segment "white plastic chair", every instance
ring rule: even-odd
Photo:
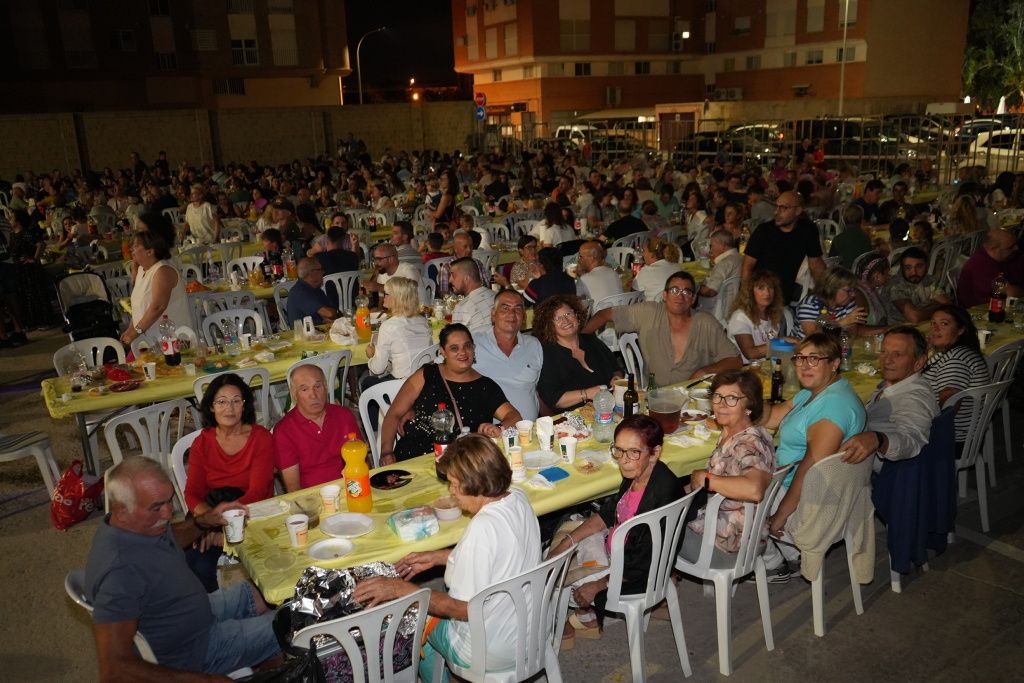
[[[429,279],[436,283],[438,274],[442,266],[449,263],[453,260],[453,257],[439,257],[430,260],[424,263],[424,273],[425,277],[420,279]]]
[[[611,245],[611,249],[620,248],[627,248],[633,251],[641,247],[646,240],[654,234],[653,231],[643,231],[631,234],[618,239]]]
[[[541,220],[536,219],[526,219],[522,220],[515,220],[511,227],[511,232],[515,233],[512,238],[517,240],[521,236],[530,234],[533,229]]]
[[[231,272],[238,270],[242,278],[247,280],[249,273],[260,268],[264,260],[262,256],[243,256],[227,261],[224,276],[229,277]]]
[[[329,403],[336,403],[335,392],[339,385],[343,392],[346,385],[347,375],[353,356],[352,351],[348,349],[343,349],[319,354],[308,358],[297,361],[287,370],[287,384],[290,391],[292,383],[292,376],[296,369],[305,365],[317,366],[324,373]]]
[[[499,255],[499,251],[491,250],[477,249],[472,252],[472,256],[478,260],[483,266],[488,271],[496,265]]]
[[[185,282],[193,281],[202,282],[203,278],[201,270],[198,266],[192,263],[182,263],[179,268],[181,275]]]
[[[331,287],[337,292],[338,308],[342,311],[354,311],[354,286],[360,279],[361,275],[361,271],[346,271],[342,272],[325,275],[321,287],[325,294],[331,295]]]
[[[329,636],[341,647],[351,663],[354,680],[375,683],[389,683],[396,682],[416,683],[422,638],[431,591],[426,587],[408,595],[344,617],[311,625],[292,635],[292,645],[306,650],[314,636]],[[417,609],[414,631],[411,637],[411,663],[408,668],[395,672],[392,655],[394,644],[403,615],[412,607]],[[333,654],[333,647],[328,645],[317,650],[317,656],[322,657]],[[377,655],[383,651],[383,657]]]
[[[592,305],[592,314],[608,308],[642,302],[645,294],[641,291],[632,291],[609,296],[596,301]]]
[[[625,615],[633,682],[642,683],[645,679],[645,653],[644,636],[650,617],[649,612],[665,600],[669,613],[677,651],[684,674],[688,678],[692,672],[687,652],[676,587],[671,581],[671,574],[687,511],[696,493],[695,492],[660,508],[635,516],[617,527],[611,537],[610,570],[606,604],[607,611]],[[647,578],[645,594],[621,594],[625,556],[624,543],[630,533],[639,533],[640,526],[647,526],[651,540],[651,562]]]
[[[421,277],[419,284],[419,298],[421,305],[430,306],[435,298],[437,285],[434,281],[425,277]]]
[[[510,241],[509,231],[506,226],[498,224],[487,224],[479,228],[487,233],[491,244],[494,245],[501,241]]]
[[[618,336],[618,344],[620,353],[622,356],[628,373],[633,374],[638,386],[643,390],[647,390],[647,376],[645,370],[645,362],[640,349],[638,339],[637,333],[626,333]]]
[[[1008,343],[996,349],[985,357],[989,369],[991,381],[996,382],[1015,378],[1021,359],[1024,354],[1024,340],[1018,340]],[[1012,462],[1011,429],[1008,400],[1005,395],[1000,404],[1001,419],[1003,424],[1004,444],[1004,450],[1007,462]],[[989,469],[989,476],[994,487],[996,484],[994,460],[988,463]]]
[[[766,525],[769,512],[773,509],[775,500],[782,490],[781,483],[793,465],[774,472],[771,481],[759,503],[744,503],[745,520],[739,549],[735,554],[716,551],[715,544],[718,511],[725,498],[718,493],[710,497],[705,510],[705,530],[696,549],[697,556],[686,557],[689,543],[684,540],[684,550],[676,560],[675,568],[682,573],[704,580],[711,580],[715,590],[718,636],[718,646],[720,673],[727,676],[732,674],[731,645],[732,615],[731,602],[736,582],[754,571],[765,641],[767,651],[773,651],[774,645],[766,571],[762,555],[762,530]]]
[[[995,411],[1000,405],[1014,380],[1012,378],[978,387],[965,389],[948,398],[941,407],[957,406],[965,399],[970,399],[970,426],[964,442],[962,452],[956,463],[959,485],[959,498],[966,498],[967,480],[967,471],[973,466],[975,470],[982,531],[988,533],[990,529],[989,520],[985,461],[992,459],[993,440],[992,419]],[[968,405],[960,405],[958,409],[966,409]]]
[[[363,425],[363,429],[370,447],[373,468],[380,466],[380,455],[381,447],[379,433],[379,429],[374,429],[370,419],[369,408],[372,403],[377,405],[379,410],[378,419],[378,426],[383,419],[391,403],[406,380],[399,379],[382,382],[363,391],[359,398],[358,406],[360,418]]]
[[[224,340],[229,332],[234,336],[239,336],[248,329],[258,336],[264,336],[264,326],[262,318],[256,310],[236,309],[223,310],[208,314],[204,319],[201,326],[205,337],[209,344],[218,343],[218,340]]]
[[[262,300],[258,299],[252,291],[228,291],[222,292],[202,291],[187,294],[191,318],[191,327],[204,336],[203,322],[207,316],[215,312],[236,309],[259,310]],[[206,341],[213,343],[211,339]]]
[[[434,364],[440,347],[439,344],[433,344],[425,348],[414,354],[412,358],[410,372],[414,372],[421,367],[425,365]]]
[[[162,214],[170,219],[171,223],[175,226],[184,222],[183,216],[179,208],[173,207],[162,210]]]
[[[149,334],[145,333],[134,338],[130,344],[130,349],[133,356],[137,358],[145,351],[152,351],[158,353],[161,351],[159,343],[152,337]]]
[[[258,367],[254,368],[237,369],[229,371],[238,376],[252,388],[256,404],[255,406],[257,422],[269,429],[272,425],[271,416],[270,382],[269,371],[265,368]],[[197,403],[201,403],[208,387],[211,383],[220,373],[198,376],[193,383],[193,390]],[[257,378],[261,380],[261,384],[254,386],[254,382]]]
[[[183,436],[174,443],[170,455],[170,468],[175,492],[182,510],[188,510],[184,494],[187,481],[187,470],[184,458],[186,453],[191,447],[196,438],[202,433],[201,428]]]
[[[620,268],[625,269],[630,268],[633,260],[636,256],[635,250],[629,247],[620,247],[612,247],[607,250],[607,256],[615,262]]]
[[[445,665],[459,678],[476,683],[512,683],[529,679],[542,671],[546,671],[547,679],[553,682],[562,681],[557,655],[557,647],[568,601],[568,591],[562,591],[568,560],[574,551],[570,549],[517,576],[494,584],[482,590],[470,599],[468,607],[468,623],[473,644],[471,662],[467,669],[437,658],[432,680],[438,683]],[[486,666],[487,637],[484,618],[484,608],[487,600],[503,597],[513,602],[511,608],[516,620],[516,642],[515,668],[501,671],[487,671]]]
[[[125,275],[122,261],[110,263],[103,263],[90,266],[89,270],[98,274],[103,280],[109,284],[108,280],[112,277],[121,277]]]
[[[713,312],[714,317],[723,325],[723,327],[727,326],[732,305],[739,290],[741,280],[741,276],[735,276],[726,279],[721,286],[715,298]]]
[[[828,239],[830,240],[835,238],[839,233],[839,224],[835,221],[828,219],[819,219],[814,221],[814,222],[818,229],[821,236],[822,240]]]
[[[288,331],[287,303],[287,297],[290,291],[297,281],[291,280],[282,280],[274,285],[273,290],[273,297],[277,308],[280,330],[283,331]]]
[[[52,496],[56,484],[60,478],[60,472],[54,457],[49,437],[43,432],[34,431],[25,433],[7,434],[0,433],[0,463],[11,462],[25,458],[31,457],[35,458],[48,493]]]

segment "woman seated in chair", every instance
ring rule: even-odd
[[[734,553],[739,550],[745,519],[744,502],[760,503],[771,481],[775,465],[775,455],[772,438],[764,428],[756,424],[763,412],[763,386],[758,376],[748,371],[734,370],[720,373],[713,378],[710,390],[715,420],[722,429],[722,433],[710,457],[707,469],[694,470],[686,492],[705,488],[709,493],[718,493],[726,498],[721,504],[717,515],[715,545],[721,552]],[[683,552],[695,559],[699,549],[705,525],[704,512],[702,508],[688,528],[694,533],[686,533]],[[766,527],[760,534],[762,540],[768,532]]]
[[[503,427],[513,426],[523,418],[507,399],[499,385],[491,379],[482,375],[473,368],[475,355],[472,335],[464,325],[455,323],[446,326],[440,333],[440,354],[444,361],[440,364],[429,364],[418,369],[409,376],[395,397],[383,420],[381,430],[381,464],[389,464],[433,451],[434,434],[430,424],[430,417],[442,402],[456,417],[455,431],[460,432],[463,426],[488,437],[499,437]],[[404,434],[396,441],[401,420],[406,419],[410,410],[414,415],[404,426]]]
[[[455,548],[409,554],[395,564],[401,579],[371,578],[359,583],[354,593],[355,600],[369,607],[405,596],[420,588],[408,580],[431,567],[446,566],[444,579],[449,592],[432,591],[420,674],[421,680],[430,681],[437,655],[466,669],[472,658],[468,619],[469,600],[485,588],[534,568],[541,562],[540,526],[526,496],[520,489],[511,488],[511,470],[506,458],[490,439],[480,435],[469,435],[450,444],[439,464],[447,478],[450,494],[471,518]],[[484,625],[487,636],[487,670],[504,670],[514,666],[516,622],[510,599],[505,596],[496,596],[484,605]]]
[[[404,379],[412,373],[411,363],[415,354],[433,343],[430,325],[420,311],[417,284],[408,278],[398,276],[390,278],[384,285],[383,307],[390,312],[390,316],[380,324],[376,343],[369,344],[365,350],[368,357],[368,373],[364,375],[360,383],[362,391],[385,380]]]
[[[851,336],[873,335],[883,330],[883,327],[867,325],[868,303],[858,288],[859,282],[854,274],[840,265],[826,271],[812,294],[808,295],[800,304],[796,313],[797,328],[794,332],[798,338],[824,331],[822,327],[823,321],[828,327],[841,328]]]
[[[587,315],[577,296],[571,295],[557,295],[547,299],[535,309],[533,333],[542,343],[544,358],[537,389],[541,399],[552,413],[575,409],[589,401],[599,392],[602,385],[611,387],[613,380],[622,377],[614,356],[605,344],[592,334],[581,334],[580,329]]]
[[[644,241],[642,250],[643,266],[632,282],[632,290],[637,291],[644,291],[645,301],[662,301],[666,279],[674,273],[680,270],[681,253],[679,247],[674,243],[661,236],[653,236]]]
[[[523,291],[532,279],[541,276],[541,271],[537,258],[539,246],[537,238],[531,235],[524,235],[519,238],[517,245],[520,260],[500,268],[498,273],[494,275],[493,281],[507,288],[514,286]]]
[[[611,535],[617,526],[640,514],[651,511],[677,500],[683,493],[675,474],[660,460],[664,434],[658,422],[646,415],[635,415],[621,421],[615,430],[611,456],[617,463],[623,479],[617,494],[605,499],[599,513],[593,514],[551,548],[550,558],[596,534],[603,535],[605,549],[609,551]],[[608,576],[595,575],[587,578],[592,579],[573,589],[572,596],[578,610],[570,618],[563,635],[563,641],[572,641],[575,636],[588,639],[599,638],[599,626],[607,596]],[[621,592],[625,594],[644,593],[652,555],[651,537],[645,529],[628,535],[624,547],[624,562]]]
[[[558,249],[551,247],[545,247],[538,252],[538,260],[540,265],[541,275],[531,280],[525,289],[524,296],[528,304],[537,305],[549,297],[559,294],[576,294],[576,283],[563,269],[563,262],[561,253]]]
[[[200,412],[203,429],[190,448],[187,464],[187,478],[184,494],[188,512],[198,517],[222,502],[236,500],[245,504],[263,500],[274,496],[274,442],[271,433],[256,422],[255,400],[251,387],[235,373],[224,373],[216,376],[207,389],[200,404]],[[217,590],[216,565],[221,553],[222,537],[218,533],[208,535],[187,554],[190,565],[209,592]]]
[[[780,280],[773,272],[765,270],[756,270],[741,285],[733,305],[733,309],[728,321],[727,334],[740,350],[744,361],[768,357],[769,343],[771,339],[783,336],[787,331],[785,322]]]

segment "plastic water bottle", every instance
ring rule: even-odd
[[[169,367],[178,366],[181,362],[180,343],[175,333],[176,328],[174,323],[169,319],[167,315],[164,315],[159,325],[160,339],[160,344],[165,363]]]
[[[594,437],[598,442],[605,443],[611,443],[614,430],[613,417],[615,402],[613,395],[608,391],[606,386],[601,385],[600,390],[595,396],[593,400],[595,411]]]

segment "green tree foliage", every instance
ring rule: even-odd
[[[968,41],[962,75],[964,93],[986,108],[995,108],[1000,98],[1006,96],[1008,107],[1024,103],[1024,0],[977,0],[973,5],[969,26]]]

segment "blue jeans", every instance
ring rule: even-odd
[[[274,610],[269,610],[261,615],[257,615],[254,594],[255,588],[246,581],[208,595],[215,622],[210,632],[208,648],[203,664],[202,671],[209,673],[227,674],[243,667],[252,667],[279,654],[280,648],[273,630]]]

